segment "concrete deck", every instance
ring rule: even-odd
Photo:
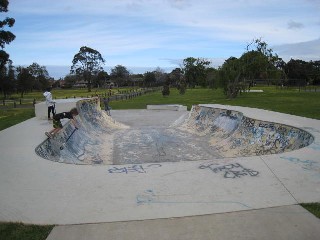
[[[50,224],[67,225],[56,227],[48,239],[130,239],[139,239],[175,239],[181,238],[186,239],[316,239],[320,233],[319,220],[295,204],[306,202],[320,202],[320,121],[316,120],[251,108],[212,105],[242,112],[249,117],[293,126],[311,132],[315,141],[309,146],[289,152],[278,154],[244,157],[236,157],[207,160],[118,165],[78,165],[55,162],[44,159],[35,154],[35,148],[45,139],[44,132],[51,129],[51,122],[34,118],[0,132],[0,221],[13,221],[38,224]],[[170,124],[185,113],[177,111],[118,110],[111,113],[113,118],[127,125]],[[232,166],[238,174],[235,178],[226,177],[226,170]],[[190,235],[188,225],[194,223],[195,235]],[[127,227],[126,235],[118,232]],[[219,237],[212,232],[220,230]],[[263,224],[259,227],[251,227],[258,223]],[[228,228],[235,232],[234,236]]]

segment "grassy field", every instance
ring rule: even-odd
[[[226,99],[226,98],[221,89],[214,90],[210,89],[202,89],[198,88],[194,89],[188,89],[185,95],[179,95],[177,89],[171,89],[171,94],[167,97],[162,96],[161,92],[145,95],[135,99],[124,101],[111,102],[110,104],[113,109],[145,109],[147,104],[180,104],[187,105],[189,110],[193,104],[218,104],[233,105],[257,108],[275,111],[285,113],[317,119],[320,119],[320,92],[300,92],[296,89],[283,90],[277,89],[273,86],[271,87],[261,87],[255,88],[265,91],[262,93],[243,93],[238,97],[234,99]]]
[[[161,92],[152,93],[128,100],[112,101],[109,105],[114,109],[145,109],[147,104],[180,104],[185,105],[190,109],[193,104],[219,104],[234,105],[258,108],[296,115],[316,119],[320,119],[320,92],[309,91],[311,92],[300,91],[297,89],[278,89],[273,86],[269,87],[257,87],[254,89],[262,89],[264,93],[243,93],[238,98],[230,100],[226,99],[221,90],[203,89],[198,88],[192,89],[188,89],[185,95],[179,95],[177,89],[171,89],[171,94],[167,97],[163,97]],[[0,226],[0,239],[21,239],[44,240],[50,232],[53,226],[42,226],[26,225],[18,223],[2,223]],[[30,118],[34,116],[34,108],[21,108],[16,108],[0,107],[0,130],[4,129]],[[52,93],[55,98],[85,97],[97,94],[104,94],[105,90],[93,90],[89,95],[85,89],[80,90],[53,90]],[[320,218],[320,203],[301,204],[304,207]],[[33,92],[35,93],[26,94],[24,98],[31,99],[43,99],[41,92]],[[14,96],[16,99],[20,96]]]

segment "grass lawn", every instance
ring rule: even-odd
[[[193,89],[188,89],[184,95],[179,95],[177,89],[171,89],[169,97],[163,97],[160,91],[152,94],[144,95],[138,98],[124,101],[110,102],[112,109],[145,109],[147,104],[181,104],[185,105],[190,109],[193,104],[218,104],[233,105],[257,108],[275,111],[285,113],[317,119],[320,119],[320,92],[300,92],[296,89],[283,90],[277,89],[273,86],[271,87],[256,87],[256,89],[260,89],[264,91],[263,93],[257,93],[253,92],[247,93],[243,93],[238,97],[234,99],[226,99],[226,98],[221,89],[214,90],[197,88]]]
[[[320,203],[304,203],[300,205],[315,215],[316,217],[320,218]]]
[[[108,93],[109,89],[102,89],[104,88],[97,89],[92,89],[91,93],[90,91],[89,93],[86,88],[81,88],[83,89],[53,89],[51,92],[53,96],[54,100],[56,98],[60,99],[63,98],[72,98],[77,97],[75,98],[86,97],[90,97],[98,94],[101,95]],[[38,101],[44,101],[45,99],[42,91],[32,91],[34,92],[25,93],[23,97],[23,99],[28,99],[32,100],[35,99]],[[131,88],[113,88],[112,91],[114,94],[119,92],[120,91],[126,91],[134,89],[133,87]],[[17,93],[18,94],[14,94],[10,95],[10,99],[20,99],[21,95]],[[3,96],[0,95],[0,99],[3,99]]]
[[[48,236],[52,230],[53,226],[47,226],[31,225],[27,225],[20,223],[0,223],[0,239],[7,240],[45,240]]]
[[[185,95],[179,95],[177,89],[170,89],[171,93],[168,97],[163,97],[161,92],[150,93],[145,95],[128,100],[114,101],[110,102],[111,109],[145,109],[147,104],[179,104],[186,105],[190,111],[192,104],[219,104],[234,105],[264,109],[317,119],[320,119],[320,92],[310,92],[298,91],[298,89],[277,89],[273,86],[269,87],[257,87],[252,89],[262,89],[264,93],[244,93],[235,99],[230,100],[226,99],[221,89],[214,90],[197,88],[193,89],[188,89]],[[53,226],[44,226],[26,225],[18,223],[0,223],[0,239],[4,239],[8,240],[15,239],[21,239],[44,240],[50,232]],[[4,129],[30,118],[34,117],[34,112],[33,108],[10,108],[0,107],[0,130]],[[89,95],[85,88],[80,90],[53,90],[52,93],[55,98],[78,97],[85,97],[97,94],[104,94],[106,90],[93,90]],[[307,204],[300,204],[304,207],[320,218],[320,203],[309,203]],[[32,99],[43,99],[41,92],[25,94],[25,98]],[[18,95],[13,97],[19,98]]]
[[[4,109],[0,109],[0,131],[4,129],[24,121],[35,116],[34,109],[32,108],[2,108]]]

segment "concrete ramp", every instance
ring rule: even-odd
[[[55,138],[45,140],[35,150],[39,156],[52,161],[76,164],[102,164],[107,165],[114,164],[118,165],[127,164],[155,163],[166,162],[192,161],[207,160],[228,157],[243,157],[276,154],[290,151],[305,147],[312,143],[314,139],[311,134],[298,128],[282,124],[264,121],[245,116],[239,111],[195,105],[188,116],[184,113],[172,126],[158,126],[156,122],[137,127],[132,123],[130,128],[126,125],[116,121],[101,110],[98,98],[78,100],[77,107],[80,115],[76,118],[79,129],[68,122],[60,133]]]
[[[221,156],[226,157],[253,156],[275,154],[286,152],[302,148],[311,144],[314,140],[313,136],[308,132],[298,128],[282,124],[255,119],[245,116],[240,112],[232,110],[222,109],[196,105],[192,109],[189,117],[187,121],[179,127],[182,130],[188,131],[196,135],[203,136],[209,136],[209,145],[217,151]]]
[[[61,131],[53,138],[44,140],[35,150],[36,153],[43,158],[53,161],[76,164],[113,164],[110,161],[112,158],[113,135],[116,130],[129,128],[125,125],[117,122],[105,113],[107,112],[101,110],[100,103],[98,98],[93,98],[91,99],[86,99],[78,101],[76,105],[78,110],[79,114],[76,118],[78,129],[70,122],[66,123]]]

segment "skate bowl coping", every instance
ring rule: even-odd
[[[176,104],[165,104],[161,105],[162,104],[158,105],[147,105],[147,109],[150,110],[163,110],[180,111],[187,111],[187,106],[180,105]]]
[[[98,98],[79,100],[76,104],[79,114],[76,118],[79,129],[75,131],[73,124],[67,123],[54,139],[46,139],[36,147],[35,153],[45,159],[57,162],[75,164],[98,164],[102,165],[121,164],[132,164],[148,162],[175,161],[198,160],[211,158],[242,157],[277,154],[295,150],[308,146],[314,141],[314,137],[308,132],[296,127],[278,123],[260,120],[244,116],[243,112],[205,106],[194,105],[184,119],[178,119],[176,123],[165,129],[149,126],[143,129],[135,129],[116,121],[100,108],[100,103]],[[149,155],[149,151],[158,152],[159,157],[155,158],[153,153]],[[141,159],[145,158],[144,162],[138,162],[134,159]]]

